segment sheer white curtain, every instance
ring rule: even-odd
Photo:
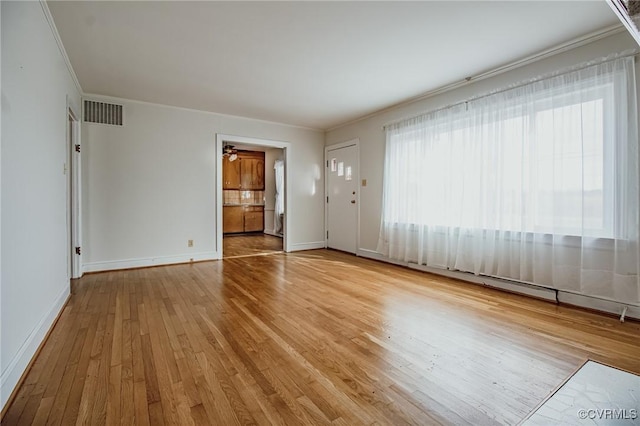
[[[274,164],[275,176],[275,187],[276,191],[275,196],[274,227],[275,232],[281,234],[283,230],[282,217],[281,215],[284,213],[284,160],[276,160]]]
[[[638,143],[636,93],[633,56],[609,61],[540,80],[388,126],[384,175],[383,212],[378,250],[391,258],[430,266],[512,279],[636,304],[640,302],[639,267],[639,228]]]

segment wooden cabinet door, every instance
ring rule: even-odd
[[[264,231],[264,213],[262,209],[252,209],[253,211],[249,210],[244,212],[244,228],[245,232],[249,232]]]
[[[244,232],[244,210],[242,206],[223,206],[223,233],[231,233]]]
[[[255,166],[252,172],[252,181],[254,186],[256,190],[265,190],[265,177],[264,179],[265,171],[265,164],[264,159],[259,159],[255,161]]]
[[[241,169],[241,186],[243,190],[264,190],[264,160],[259,158],[248,157],[242,158]]]
[[[236,159],[235,161],[229,161],[229,157],[223,157],[223,189],[240,189],[241,181],[241,170],[240,159]]]

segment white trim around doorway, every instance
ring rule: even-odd
[[[66,205],[68,218],[67,223],[67,239],[71,242],[71,246],[66,249],[70,251],[75,247],[82,247],[81,180],[81,152],[75,148],[76,144],[81,149],[81,114],[82,110],[67,96],[65,121],[71,118],[72,124],[72,134],[69,136],[69,126],[65,126],[66,130],[66,139],[65,172],[68,173],[69,184],[67,186],[67,201]],[[81,277],[83,273],[82,260],[82,253],[80,250],[80,254],[69,253],[70,259],[69,278],[73,279]]]
[[[241,144],[261,146],[267,148],[279,148],[284,150],[285,166],[285,210],[283,228],[283,249],[286,253],[291,251],[290,240],[288,233],[289,230],[287,225],[291,213],[290,208],[291,204],[290,199],[290,179],[289,166],[291,163],[291,143],[287,142],[217,133],[216,136],[216,181],[216,249],[217,259],[223,259],[223,191],[222,162],[222,149],[225,142]]]

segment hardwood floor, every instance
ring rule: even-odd
[[[74,287],[72,297],[1,424],[153,424],[227,424],[517,424],[587,357],[640,374],[640,324],[515,295],[326,250],[228,259],[220,261],[85,275]]]
[[[251,256],[278,253],[283,251],[283,239],[281,238],[266,234],[243,234],[239,235],[224,235],[223,240],[223,258],[246,256]]]

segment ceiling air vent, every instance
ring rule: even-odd
[[[123,112],[123,106],[109,103],[86,100],[84,102],[84,121],[86,122],[122,126],[123,122],[122,116]]]

